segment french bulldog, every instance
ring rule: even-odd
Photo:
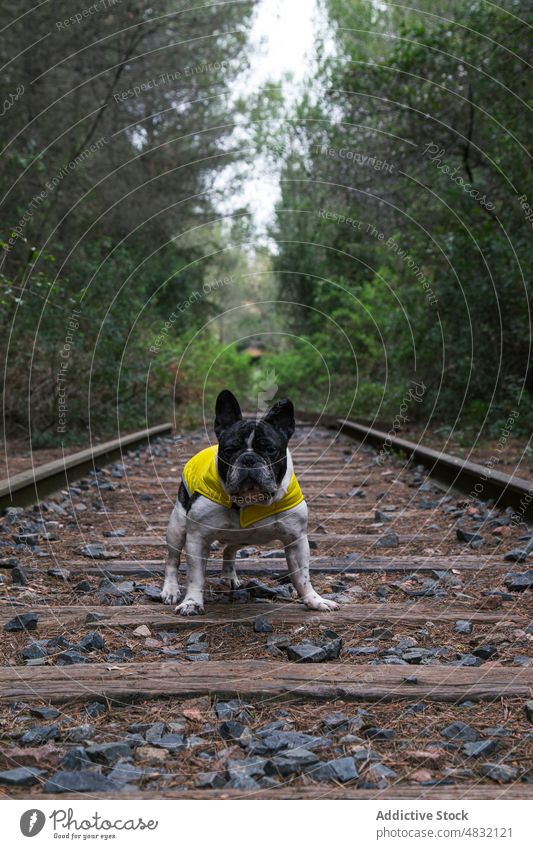
[[[283,544],[290,578],[301,600],[309,609],[328,612],[339,607],[335,602],[323,598],[313,589],[309,574],[309,546],[307,534],[308,509],[295,476],[288,444],[295,430],[294,407],[290,400],[279,400],[259,421],[243,419],[238,401],[229,390],[224,390],[217,397],[214,428],[218,443],[194,456],[186,465],[166,533],[167,551],[162,599],[166,604],[174,604],[179,600],[178,568],[184,547],[187,566],[187,585],[184,598],[175,610],[182,616],[203,615],[205,572],[211,543],[216,539],[223,544],[222,582],[230,590],[238,588],[240,583],[235,570],[236,551],[242,546],[269,543],[277,539]]]

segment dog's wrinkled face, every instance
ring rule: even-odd
[[[260,421],[244,420],[237,400],[231,392],[224,390],[219,395],[216,403],[215,432],[219,442],[218,457],[218,471],[222,482],[235,503],[239,506],[266,503],[272,500],[282,481],[287,469],[287,446],[295,428],[293,404],[288,400],[282,400],[276,403]]]

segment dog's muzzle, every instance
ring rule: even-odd
[[[227,480],[227,489],[236,504],[246,503],[253,504],[267,502],[275,495],[276,485],[271,469],[262,457],[252,451],[246,451],[241,454],[230,468]]]

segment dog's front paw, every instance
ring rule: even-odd
[[[193,599],[189,599],[185,598],[183,602],[176,607],[175,612],[182,616],[204,615],[204,608],[202,604],[198,602]]]
[[[169,582],[165,581],[161,593],[161,598],[164,604],[175,604],[178,602],[180,595],[180,590],[179,585],[175,582]]]
[[[313,596],[303,599],[304,603],[308,609],[324,612],[335,610],[339,608],[338,603],[323,598],[316,593]]]

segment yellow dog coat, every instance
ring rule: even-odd
[[[218,445],[212,445],[193,456],[186,464],[183,470],[183,481],[190,497],[196,492],[225,508],[231,508],[233,503],[230,497],[224,490],[220,481],[216,462],[218,449]],[[287,493],[280,499],[270,504],[260,504],[247,506],[240,509],[240,527],[245,528],[260,520],[272,515],[288,510],[296,506],[304,500],[303,494],[294,473],[293,473]]]

